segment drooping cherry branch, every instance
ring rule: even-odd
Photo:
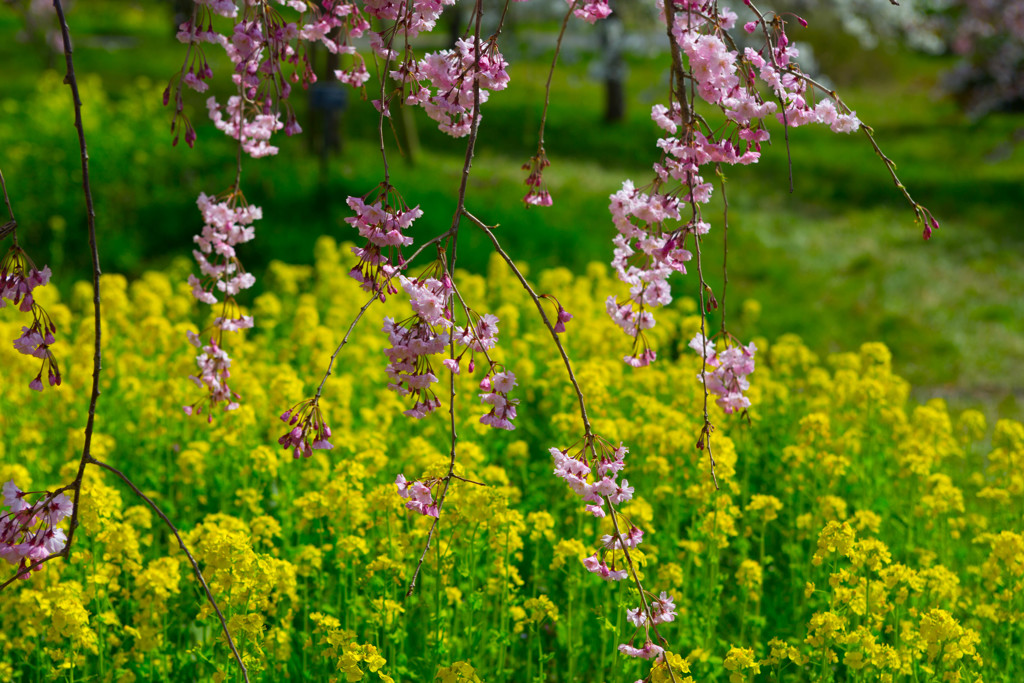
[[[649,624],[660,643],[667,644],[666,639],[658,632],[657,624],[674,620],[673,601],[664,594],[650,604],[628,548],[637,546],[644,533],[632,525],[629,534],[623,534],[619,524],[619,514],[615,508],[615,501],[623,502],[633,496],[627,480],[610,491],[597,487],[610,479],[604,475],[601,484],[590,486],[583,500],[593,500],[595,495],[608,504],[613,529],[612,542],[605,546],[621,550],[640,599],[645,618],[633,617],[633,622],[638,628],[643,624]],[[548,330],[559,353],[578,402],[580,415],[584,428],[582,449],[589,450],[592,464],[602,460],[596,449],[602,440],[593,431],[587,411],[585,398],[559,334],[558,326],[563,323],[561,317],[552,324],[545,310],[541,298],[530,285],[513,260],[501,246],[491,227],[469,212],[464,210],[464,215],[485,233],[491,242],[497,254],[505,261],[533,302],[544,325]],[[644,657],[661,657],[663,646],[653,646],[648,637],[643,648],[638,649],[628,645],[619,646],[624,653]],[[584,563],[589,570],[607,578],[626,578],[608,570],[594,555],[590,563]],[[626,451],[620,445],[612,465],[604,471],[616,471],[622,467],[622,454],[618,451]],[[566,461],[563,450],[551,449],[556,459],[556,474]],[[567,473],[580,488],[587,487],[580,469],[575,474]],[[672,680],[675,681],[675,673],[669,664],[668,669]],[[598,506],[590,505],[587,510],[595,513]]]
[[[17,579],[26,579],[46,562],[59,558],[69,560],[78,524],[82,487],[87,465],[93,465],[114,473],[137,495],[153,509],[169,528],[190,561],[194,572],[219,620],[226,639],[244,679],[248,682],[248,672],[234,643],[225,619],[201,572],[200,568],[173,524],[152,500],[143,494],[125,474],[95,458],[91,452],[100,389],[99,384],[102,367],[102,307],[100,284],[101,271],[96,230],[96,217],[91,188],[88,151],[82,117],[82,104],[74,68],[72,41],[61,0],[52,0],[60,26],[66,65],[65,83],[71,89],[79,147],[92,271],[94,338],[93,342],[92,381],[82,450],[75,479],[71,483],[52,492],[44,492],[41,502],[30,506],[24,500],[25,495],[11,482],[4,485],[4,500],[13,513],[1,516],[3,550],[21,554],[17,574],[0,584],[1,591]],[[66,537],[56,524],[69,515],[70,520]],[[5,185],[0,178],[12,223],[16,225]],[[23,540],[21,544],[12,543],[19,535]],[[10,280],[9,274],[4,272],[5,283]],[[59,384],[59,374],[51,384]]]
[[[299,458],[330,447],[331,430],[320,409],[321,394],[341,351],[372,304],[405,290],[413,314],[403,320],[386,319],[389,388],[413,401],[405,415],[421,419],[440,407],[435,368],[446,368],[450,438],[447,473],[442,477],[409,481],[400,473],[395,481],[408,509],[434,518],[407,593],[412,594],[454,480],[477,484],[456,473],[458,451],[456,377],[467,353],[472,374],[478,353],[488,364],[479,395],[487,410],[480,422],[509,430],[516,415],[515,374],[491,356],[499,330],[496,316],[474,312],[459,290],[455,271],[460,223],[466,218],[486,235],[533,301],[557,348],[578,399],[584,434],[571,448],[551,448],[556,470],[597,519],[609,515],[613,533],[602,537],[603,549],[584,561],[585,568],[607,580],[632,579],[642,604],[626,614],[637,630],[620,652],[665,661],[658,626],[675,618],[673,598],[649,594],[641,584],[633,554],[645,534],[618,510],[635,492],[626,479],[618,480],[628,448],[610,443],[592,431],[582,389],[559,336],[571,316],[551,294],[537,295],[499,243],[493,230],[467,210],[468,183],[481,123],[481,106],[509,82],[497,41],[510,3],[505,2],[495,33],[485,40],[481,32],[482,2],[477,0],[468,30],[454,47],[415,59],[411,39],[432,29],[451,0],[361,4],[347,0],[327,0],[319,5],[297,0],[278,3],[299,13],[297,22],[286,20],[264,0],[238,4],[229,0],[200,0],[178,35],[189,48],[175,81],[173,130],[182,125],[188,146],[195,144],[195,130],[184,114],[183,87],[203,92],[213,74],[202,48],[205,43],[222,46],[232,63],[237,94],[222,103],[210,97],[205,105],[216,128],[237,141],[237,170],[234,187],[221,197],[199,196],[204,222],[195,253],[203,277],[190,280],[196,300],[222,306],[209,345],[193,334],[200,371],[194,381],[208,390],[209,420],[215,403],[231,410],[240,398],[228,387],[231,360],[222,345],[222,333],[253,325],[233,297],[255,281],[242,267],[234,247],[251,239],[260,210],[245,203],[240,180],[242,158],[274,155],[273,134],[300,132],[288,99],[293,84],[308,85],[317,79],[305,52],[312,42],[352,58],[351,66],[332,75],[354,87],[362,87],[370,76],[352,41],[368,33],[380,87],[376,105],[383,180],[373,191],[347,200],[356,215],[346,220],[367,242],[354,248],[359,263],[349,274],[370,294],[336,348],[312,398],[300,401],[282,415],[290,430],[279,441]],[[703,176],[711,167],[723,180],[723,231],[729,222],[722,166],[756,163],[769,136],[766,122],[773,116],[782,123],[787,142],[790,128],[818,122],[840,133],[862,128],[929,234],[938,223],[906,191],[870,131],[838,97],[801,72],[782,17],[747,4],[756,18],[742,27],[765,38],[761,47],[740,50],[731,36],[738,14],[705,0],[668,0],[662,11],[672,60],[668,104],[652,108],[652,119],[664,132],[652,182],[638,189],[629,180],[611,198],[612,219],[618,231],[612,265],[630,295],[606,300],[609,315],[634,342],[625,362],[640,369],[658,358],[646,332],[655,325],[654,311],[673,302],[668,279],[695,258],[702,327],[690,344],[702,357],[703,416],[696,447],[709,453],[710,479],[718,487],[711,442],[710,395],[726,413],[745,411],[755,348],[738,343],[726,330],[724,310],[719,334],[709,338],[708,314],[719,305],[705,278],[701,239],[712,229],[701,214],[714,188]],[[424,212],[408,205],[390,180],[384,124],[395,106],[421,106],[444,133],[468,139],[450,228],[422,244],[407,258],[402,249],[414,243],[407,230]],[[93,386],[85,444],[76,481],[30,507],[49,521],[35,532],[40,545],[60,543],[54,521],[65,491],[73,492],[71,534],[57,556],[67,556],[77,520],[79,494],[85,465],[92,464],[126,477],[89,455],[100,369],[99,268],[80,109],[65,24],[66,51],[80,137],[94,267],[95,352]],[[541,174],[547,162],[543,139],[555,65],[571,15],[592,23],[611,13],[605,0],[569,0],[547,82],[537,153],[529,161],[527,204],[550,204]],[[416,277],[408,276],[409,264],[431,246],[437,255]],[[33,355],[47,351],[50,341],[45,335],[22,344]],[[723,115],[722,124],[697,113],[698,98]],[[233,21],[230,34],[213,30],[215,15]],[[236,659],[245,672],[221,613],[214,605]],[[185,549],[210,602],[214,601],[193,558]],[[557,305],[557,318],[548,317],[542,298]],[[28,282],[33,271],[21,264],[18,276]],[[815,91],[828,96],[815,104],[808,99]],[[633,644],[642,631],[642,648]],[[725,271],[721,307],[725,307]]]
[[[451,281],[445,305],[449,311],[454,309],[453,300],[456,292],[454,268],[457,255],[458,230],[464,210],[467,190],[480,124],[480,36],[483,11],[483,0],[476,0],[473,11],[474,23],[473,39],[472,90],[473,94],[470,127],[459,186],[457,203],[445,243],[450,244],[451,258],[450,263],[444,257],[445,250],[438,248],[445,275]],[[456,335],[451,333],[448,340],[449,352],[449,398],[450,448],[447,474],[441,478],[442,489],[436,503],[436,511],[421,553],[406,592],[406,597],[411,596],[415,589],[417,579],[430,547],[433,536],[440,521],[440,515],[455,473],[457,455],[456,398],[455,378],[457,366]],[[473,328],[468,307],[462,301],[467,317],[467,331]],[[500,22],[496,34],[501,30]],[[503,12],[501,21],[505,20]]]

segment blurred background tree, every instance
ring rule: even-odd
[[[958,58],[942,79],[942,87],[953,96],[961,107],[975,118],[996,111],[1020,111],[1024,104],[1024,0],[901,0],[898,11],[892,11],[893,0],[796,0],[794,10],[805,12],[819,24],[823,21],[835,23],[867,49],[898,42],[912,49],[935,55],[954,54]]]

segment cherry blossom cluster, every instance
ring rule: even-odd
[[[709,374],[704,370],[697,376],[709,392],[717,396],[716,403],[728,414],[750,407],[750,400],[742,393],[750,387],[747,376],[755,370],[754,355],[757,349],[752,342],[746,346],[738,345],[731,346],[717,353],[714,341],[707,339],[699,332],[688,345],[705,359],[706,366],[713,371]]]
[[[212,305],[222,302],[215,292],[223,294],[225,304],[232,301],[235,295],[255,284],[255,277],[243,269],[235,248],[239,244],[251,241],[255,235],[254,222],[262,217],[262,211],[259,207],[247,205],[239,192],[234,191],[221,200],[201,193],[196,202],[203,216],[204,224],[200,233],[193,238],[198,247],[192,251],[199,266],[202,279],[190,274],[188,281],[194,297],[200,302]],[[252,317],[241,315],[235,318],[228,317],[226,313],[215,322],[220,329],[227,331],[253,327]]]
[[[194,297],[202,303],[221,306],[220,313],[214,320],[214,329],[208,343],[204,344],[199,334],[188,331],[189,342],[199,350],[196,359],[198,373],[189,377],[198,387],[206,389],[206,397],[182,408],[187,415],[201,414],[208,403],[207,418],[211,422],[213,407],[221,403],[228,412],[238,407],[239,395],[229,387],[231,358],[223,346],[223,333],[252,328],[254,323],[252,316],[243,313],[235,298],[236,294],[255,285],[255,277],[244,270],[236,252],[235,246],[252,240],[255,235],[254,222],[262,217],[262,209],[247,204],[237,189],[220,198],[200,194],[197,204],[203,216],[204,226],[194,240],[198,248],[192,252],[200,268],[201,278],[191,273],[188,280]]]
[[[607,0],[585,0],[581,3],[580,0],[565,0],[569,5],[574,7],[573,14],[577,17],[592,24],[611,15],[612,11],[608,4]]]
[[[232,77],[239,91],[223,105],[211,96],[206,107],[217,128],[240,142],[243,151],[254,157],[276,154],[279,149],[270,143],[272,135],[282,129],[289,135],[302,131],[288,102],[294,83],[306,87],[317,80],[308,58],[309,43],[322,43],[330,52],[349,56],[349,66],[333,71],[338,81],[361,88],[369,78],[365,60],[352,42],[369,33],[370,47],[377,56],[397,66],[389,72],[403,87],[405,103],[422,106],[444,131],[456,137],[468,134],[473,108],[487,100],[490,92],[504,89],[508,84],[507,65],[493,38],[479,43],[476,39],[456,41],[455,49],[429,53],[422,59],[414,59],[408,40],[433,29],[445,7],[453,5],[455,0],[417,0],[408,3],[391,0],[370,0],[360,4],[347,0],[325,0],[321,3],[309,3],[298,0],[253,0],[241,1],[209,0],[197,3],[193,16],[179,27],[178,39],[190,47],[181,69],[164,93],[165,106],[174,100],[173,132],[183,125],[186,141],[191,147],[197,136],[184,111],[184,88],[205,92],[213,72],[203,49],[209,43],[223,48],[235,68]],[[590,22],[609,13],[605,0],[592,0],[575,11]],[[231,20],[230,30],[215,28],[215,15]],[[288,21],[274,5],[279,5],[300,12]],[[383,27],[375,32],[369,29],[373,18],[381,20]],[[385,116],[389,113],[388,102],[374,101]],[[404,45],[405,54],[401,56],[393,47],[396,43]]]
[[[273,133],[284,128],[289,135],[300,131],[293,114],[289,112],[287,125],[281,121],[278,101],[287,101],[293,82],[308,82],[312,70],[306,61],[300,75],[298,55],[292,43],[300,39],[300,28],[297,22],[286,22],[277,11],[270,11],[266,3],[243,2],[241,15],[237,4],[227,0],[196,1],[193,15],[179,27],[178,40],[188,45],[189,49],[181,70],[164,94],[164,104],[169,104],[173,85],[175,109],[172,131],[180,124],[184,125],[186,142],[192,147],[196,138],[194,128],[184,114],[182,90],[186,86],[200,93],[205,92],[213,73],[202,46],[207,43],[221,46],[231,61],[234,69],[232,78],[239,91],[222,107],[213,96],[207,100],[207,108],[217,128],[239,142],[243,151],[254,157],[276,154],[278,150],[268,142]],[[213,15],[235,20],[229,33],[214,30]],[[303,11],[307,3],[290,0],[281,4]],[[283,72],[285,63],[293,66],[288,77]]]
[[[652,598],[648,604],[649,611],[645,610],[643,606],[627,610],[627,620],[635,626],[636,630],[629,642],[618,646],[619,651],[628,656],[650,659],[657,657],[663,653],[663,648],[652,641],[650,632],[651,626],[673,621],[677,614],[673,598],[663,591],[657,598]],[[644,637],[643,646],[637,648],[633,644],[642,630]]]
[[[238,96],[230,96],[225,108],[220,106],[215,97],[208,98],[206,104],[210,117],[216,128],[232,138],[238,140],[243,150],[253,158],[275,155],[280,151],[278,147],[268,144],[274,132],[281,130],[285,125],[276,114],[256,114],[248,117],[243,114],[243,99]],[[223,116],[226,111],[227,117]]]
[[[404,396],[412,396],[415,402],[412,408],[405,411],[405,415],[420,419],[440,406],[440,401],[429,386],[439,380],[434,373],[430,357],[444,352],[449,340],[452,326],[451,297],[453,286],[448,274],[443,272],[441,281],[431,276],[420,279],[410,279],[402,275],[398,276],[403,288],[410,297],[410,302],[415,315],[404,321],[396,323],[392,318],[385,318],[383,331],[387,334],[391,347],[384,351],[389,360],[387,371],[390,381],[388,388]]]
[[[611,318],[633,339],[633,350],[623,360],[634,367],[645,366],[657,358],[644,333],[656,324],[651,310],[672,302],[668,277],[676,272],[686,274],[685,263],[693,258],[686,241],[692,236],[694,243],[711,228],[702,218],[701,207],[711,200],[713,187],[704,174],[718,165],[752,164],[760,160],[761,144],[770,138],[764,120],[773,114],[782,124],[792,127],[816,122],[828,125],[836,132],[852,132],[861,126],[855,114],[836,100],[825,98],[813,104],[808,93],[809,82],[795,63],[798,52],[785,33],[785,22],[775,14],[759,15],[743,27],[745,31],[765,36],[761,48],[738,51],[728,31],[736,26],[737,14],[711,1],[673,2],[671,33],[685,63],[685,73],[673,73],[680,86],[685,79],[692,80],[694,94],[723,112],[725,123],[715,128],[693,113],[693,103],[687,100],[652,107],[652,120],[668,135],[657,141],[663,157],[654,166],[655,178],[647,188],[637,189],[629,180],[611,198],[610,209],[617,231],[612,265],[619,279],[630,287],[628,298],[608,297],[605,307]],[[761,84],[766,84],[782,107],[762,96]]]
[[[444,359],[443,363],[448,370],[455,374],[460,373],[460,363],[463,356],[470,353],[469,372],[473,372],[475,368],[475,353],[481,352],[489,362],[489,370],[479,384],[482,393],[478,394],[484,405],[490,406],[489,412],[480,418],[480,422],[492,427],[511,431],[516,428],[511,422],[515,418],[519,399],[510,398],[509,394],[517,384],[515,375],[512,371],[505,369],[499,371],[499,366],[490,359],[488,352],[496,346],[497,340],[499,319],[493,314],[480,315],[468,309],[469,323],[464,327],[456,327],[453,342],[463,349],[457,357]]]
[[[690,3],[701,6],[694,11],[684,10],[676,13],[672,33],[689,62],[689,71],[697,85],[696,94],[708,103],[719,106],[728,119],[738,124],[738,138],[759,143],[769,138],[761,122],[768,115],[775,114],[779,122],[792,127],[815,122],[827,123],[835,132],[853,132],[859,128],[860,122],[852,111],[838,112],[833,100],[823,99],[815,106],[805,97],[810,83],[799,69],[795,61],[800,54],[785,32],[785,22],[777,14],[758,15],[755,21],[747,22],[742,29],[749,33],[761,32],[765,39],[759,51],[747,46],[742,54],[726,45],[733,40],[726,32],[734,27],[738,16],[726,8],[719,15],[713,12],[714,3]],[[765,102],[757,87],[757,79],[768,85],[784,109],[779,113],[774,102]],[[806,22],[798,18],[800,24],[806,26]]]
[[[529,189],[523,200],[527,206],[550,206],[554,203],[550,193],[545,187],[543,179],[543,170],[551,165],[542,146],[536,154],[521,168],[530,172],[525,181]]]
[[[515,428],[511,421],[516,418],[516,407],[518,403],[518,399],[509,398],[509,394],[516,385],[516,379],[514,373],[508,370],[501,372],[495,372],[484,377],[479,386],[483,392],[479,395],[483,404],[491,406],[490,412],[481,417],[480,422],[493,427],[511,431]]]
[[[403,474],[398,474],[395,481],[398,494],[406,500],[405,507],[419,514],[436,518],[440,517],[437,503],[431,494],[431,488],[438,480],[429,481],[425,483],[418,480],[411,482],[407,481]]]
[[[420,105],[434,121],[438,122],[440,130],[456,138],[465,136],[470,132],[474,109],[488,100],[491,91],[504,90],[508,84],[507,63],[499,51],[495,40],[481,41],[478,56],[474,40],[458,39],[454,49],[427,54],[422,60],[404,63],[391,72],[394,78],[409,85],[411,90],[405,100],[406,105]]]
[[[215,405],[223,404],[225,411],[235,410],[239,405],[240,395],[233,391],[227,383],[230,376],[231,359],[227,352],[221,347],[215,337],[211,337],[209,343],[203,344],[199,336],[189,330],[187,334],[191,344],[200,350],[195,359],[199,374],[188,376],[197,386],[206,390],[206,395],[191,405],[182,406],[186,415],[200,415],[207,407],[207,420],[212,422],[212,410]]]
[[[371,50],[387,62],[398,61],[399,53],[391,48],[396,42],[404,45],[407,53],[392,74],[409,89],[407,103],[420,105],[441,125],[441,129],[457,137],[468,133],[469,121],[479,90],[479,104],[487,100],[489,91],[505,89],[508,81],[505,62],[493,41],[486,41],[478,58],[472,41],[458,41],[454,50],[439,51],[419,60],[412,58],[408,40],[433,29],[445,7],[453,5],[455,0],[417,0],[408,3],[391,0],[372,0],[359,4],[346,0],[326,0],[321,3],[257,0],[242,2],[211,0],[197,3],[193,16],[179,27],[178,39],[190,47],[184,64],[164,95],[165,105],[171,101],[173,87],[175,112],[172,130],[183,124],[187,144],[193,145],[196,133],[184,113],[183,87],[205,93],[213,73],[204,51],[204,44],[214,44],[223,48],[234,66],[233,80],[240,91],[223,106],[212,97],[206,105],[218,129],[239,141],[244,151],[254,157],[275,154],[278,148],[268,143],[274,132],[283,129],[288,134],[301,132],[288,101],[294,83],[306,87],[317,80],[307,55],[308,43],[322,43],[330,52],[349,56],[350,66],[334,71],[335,78],[353,87],[362,87],[369,78],[366,62],[352,42],[368,33]],[[214,30],[214,14],[232,20],[231,31]],[[589,15],[600,16],[608,7],[600,1],[587,3]],[[272,5],[282,5],[301,13],[289,22]],[[370,21],[375,18],[384,23],[380,31],[370,31]],[[287,122],[282,121],[281,104],[285,106]],[[387,114],[387,103],[374,102]]]
[[[298,0],[253,1],[237,2],[230,0],[197,0],[193,15],[179,27],[177,38],[189,48],[181,69],[164,92],[164,105],[170,104],[173,88],[175,108],[172,132],[180,125],[184,125],[186,142],[192,146],[196,138],[195,130],[184,113],[183,87],[187,87],[200,93],[206,92],[213,72],[204,50],[204,44],[213,44],[223,48],[233,66],[232,78],[239,91],[223,107],[212,97],[207,102],[207,108],[217,128],[240,142],[243,151],[254,157],[276,154],[279,149],[269,143],[270,137],[282,128],[289,136],[302,131],[288,102],[294,84],[309,85],[317,80],[305,50],[310,42],[320,42],[332,53],[352,56],[350,66],[333,72],[339,80],[358,88],[370,78],[364,61],[350,41],[361,37],[370,25],[359,6],[346,0],[326,0],[321,3],[309,3]],[[214,15],[233,20],[229,30],[214,29]],[[274,5],[287,8],[300,13],[289,22]],[[281,121],[283,103],[286,121]]]
[[[398,292],[390,281],[407,266],[400,249],[413,243],[413,238],[404,233],[423,213],[418,206],[411,209],[407,206],[394,188],[384,183],[365,197],[348,197],[347,203],[357,216],[345,218],[345,222],[354,227],[367,242],[362,246],[353,247],[352,251],[359,259],[358,264],[348,274],[361,283],[363,289],[376,293],[382,302],[387,295]]]
[[[449,357],[441,359],[441,365],[454,374],[459,374],[463,357],[470,354],[469,373],[475,370],[475,353],[482,353],[488,361],[488,372],[479,384],[481,402],[490,408],[480,422],[496,428],[512,430],[518,399],[508,396],[516,385],[515,373],[501,368],[490,359],[488,353],[497,343],[499,318],[491,314],[480,315],[467,308],[468,321],[465,326],[455,325],[452,305],[455,288],[450,276],[438,262],[421,277],[412,279],[400,274],[398,278],[403,289],[409,295],[413,316],[403,321],[385,318],[383,330],[388,336],[391,347],[385,350],[389,363],[386,370],[390,381],[387,388],[414,399],[414,405],[403,413],[419,420],[442,405],[431,386],[438,381],[433,358],[449,351]],[[459,351],[452,357],[449,344],[454,345]]]
[[[283,413],[279,418],[289,426],[290,430],[279,438],[278,443],[286,449],[290,449],[296,459],[300,457],[311,458],[313,450],[332,450],[333,446],[328,439],[333,435],[331,429],[325,422],[317,398],[313,398],[302,401]]]
[[[614,448],[598,437],[590,437],[584,441],[570,457],[568,449],[549,448],[555,464],[554,475],[563,479],[576,494],[581,497],[587,511],[596,517],[604,517],[606,513],[604,507],[605,498],[614,506],[632,499],[634,489],[628,485],[628,480],[617,481],[618,474],[625,466],[624,459],[629,449],[621,444]]]
[[[51,272],[48,266],[39,271],[21,248],[16,245],[11,247],[0,262],[0,308],[4,308],[10,303],[24,313],[31,313],[33,318],[31,326],[23,326],[21,335],[14,340],[14,347],[19,353],[42,360],[40,371],[29,385],[32,390],[40,391],[44,388],[43,377],[45,372],[49,386],[61,385],[61,376],[59,366],[50,348],[55,341],[56,326],[43,308],[36,302],[33,292],[37,287],[45,286],[50,280]]]
[[[595,554],[584,559],[583,562],[584,567],[589,571],[608,581],[616,581],[628,579],[628,572],[626,569],[616,570],[608,566],[608,564],[595,553]]]
[[[543,300],[553,302],[556,307],[555,324],[551,327],[556,334],[561,334],[566,331],[565,324],[573,319],[573,315],[567,311],[557,299],[557,298],[549,294],[541,294],[539,298]]]
[[[10,511],[0,514],[0,557],[13,565],[18,565],[20,579],[28,579],[30,575],[29,566],[63,550],[67,540],[64,530],[56,526],[65,518],[72,514],[73,502],[63,492],[55,495],[46,492],[33,505],[26,502],[27,493],[19,489],[13,480],[5,483],[2,488],[4,506]]]
[[[568,449],[549,448],[555,464],[554,475],[563,479],[585,504],[586,511],[598,518],[606,517],[605,502],[609,503],[609,510],[618,522],[626,522],[629,527],[621,537],[609,535],[602,536],[602,550],[583,560],[584,568],[609,582],[628,579],[628,570],[615,568],[616,559],[625,548],[634,548],[642,542],[643,531],[614,511],[614,506],[627,502],[633,498],[634,490],[627,480],[617,481],[618,474],[625,466],[624,459],[629,450],[620,443],[617,447],[596,436],[588,435],[570,456]],[[612,563],[610,567],[605,558],[611,554]]]
[[[334,71],[335,77],[340,81],[353,87],[361,87],[370,77],[364,58],[358,53],[351,41],[361,38],[370,27],[370,22],[357,4],[348,0],[325,0],[321,4],[324,11],[305,22],[299,32],[299,37],[303,40],[313,42],[320,41],[331,53],[352,56],[349,66]],[[315,81],[315,75],[307,68],[306,77],[309,82]],[[369,2],[363,9],[372,16],[373,12]],[[304,10],[309,6],[298,8]]]
[[[648,345],[644,331],[654,326],[656,322],[651,309],[671,303],[672,295],[667,279],[674,272],[686,273],[685,263],[693,257],[683,244],[688,234],[705,234],[710,227],[700,220],[670,231],[664,228],[666,221],[680,221],[680,203],[673,195],[654,192],[649,194],[638,190],[627,180],[620,191],[611,196],[610,211],[619,234],[614,238],[615,249],[612,265],[619,279],[630,287],[629,297],[622,301],[611,294],[606,301],[606,309],[612,320],[634,339],[633,354],[624,357],[625,362],[636,367],[646,366],[656,358],[656,354]]]
[[[494,348],[497,344],[498,326],[499,319],[492,314],[477,315],[471,312],[469,317],[475,318],[475,322],[468,324],[464,327],[456,327],[454,339],[456,343],[464,347],[471,352],[480,352],[484,353]],[[454,368],[450,368],[455,374],[459,372],[457,364]]]
[[[395,22],[388,30],[381,32],[374,32],[371,42],[372,47],[380,56],[385,56],[384,40],[391,38],[417,38],[421,32],[429,32],[433,30],[444,8],[455,4],[455,0],[415,0],[411,2],[399,2],[395,0],[370,0],[365,2],[364,9],[367,13],[384,21]]]

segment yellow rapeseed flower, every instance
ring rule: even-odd
[[[828,521],[820,534],[817,545],[817,549],[812,559],[812,563],[817,566],[829,555],[835,554],[849,557],[855,541],[855,531],[847,522]]]
[[[726,670],[733,672],[730,676],[730,683],[741,683],[749,678],[751,678],[760,672],[760,666],[753,650],[748,648],[744,648],[732,647],[727,654],[723,663]]]

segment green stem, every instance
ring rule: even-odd
[[[308,610],[303,610],[303,631],[305,634],[309,634],[309,615]],[[303,605],[309,605],[310,603],[308,599],[308,580],[302,582],[303,600]],[[302,648],[302,665],[303,671],[308,671],[307,652],[307,648]]]
[[[625,581],[620,581],[619,594],[617,602],[616,617],[616,623],[615,632],[618,636],[623,630],[622,617],[624,611],[622,608],[624,601]],[[613,660],[612,673],[611,680],[620,680],[619,670],[623,657],[616,654]]]
[[[759,542],[759,565],[761,569],[763,578],[765,566],[765,543],[767,520],[762,520],[761,531]],[[762,578],[762,594],[756,602],[755,611],[757,621],[760,625],[761,612],[761,608],[764,596],[763,583]]]
[[[740,619],[741,628],[739,640],[741,645],[745,645],[747,618],[747,611],[749,599],[749,591],[745,591],[742,604]]]
[[[543,643],[543,639],[540,633],[540,624],[538,624],[536,636],[537,635],[538,664],[539,672],[539,681],[545,681],[544,670]]]
[[[568,645],[568,675],[567,680],[572,681],[576,680],[575,673],[575,657],[576,647],[574,646],[575,642],[573,638],[573,628],[572,591],[570,590],[567,597],[567,637],[566,641]]]
[[[507,621],[508,612],[507,608],[508,596],[508,584],[509,574],[508,570],[509,548],[509,536],[510,530],[506,528],[506,533],[504,559],[504,568],[505,572],[500,611],[500,630],[503,638],[500,650],[499,659],[499,666],[498,673],[502,680],[506,680],[505,671],[505,664],[508,634]]]
[[[713,492],[712,496],[714,501],[713,526],[712,533],[708,543],[708,585],[705,591],[705,604],[704,611],[705,623],[704,648],[709,649],[714,622],[712,615],[712,603],[716,595],[717,573],[718,566],[717,527],[718,515],[717,494]]]
[[[440,663],[440,657],[442,653],[443,637],[443,623],[441,609],[441,595],[442,591],[441,580],[442,575],[441,548],[443,536],[440,527],[440,517],[437,518],[437,540],[435,546],[435,551],[437,567],[435,581],[435,620],[437,625],[437,629],[435,643],[435,653],[437,656],[437,661],[435,661],[434,670],[436,671]]]
[[[532,675],[532,666],[533,662],[532,655],[532,651],[528,643],[526,650],[526,680],[528,683],[532,683],[533,680]],[[531,626],[528,637],[532,638],[534,634],[533,631],[533,627]]]

